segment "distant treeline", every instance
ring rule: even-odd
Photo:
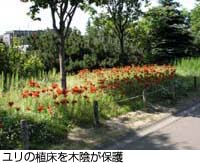
[[[70,38],[65,42],[67,62],[66,65],[68,72],[76,72],[84,68],[92,69],[100,67],[109,67],[135,64],[139,65],[157,63],[157,64],[170,63],[175,59],[190,56],[198,56],[200,53],[200,5],[197,4],[195,8],[190,12],[184,9],[180,9],[178,3],[172,0],[168,0],[168,4],[162,1],[158,7],[154,7],[150,9],[140,17],[138,21],[134,21],[127,26],[123,34],[123,52],[120,45],[120,40],[116,34],[113,23],[105,13],[93,15],[88,22],[85,35],[83,34],[77,29],[71,29]],[[17,71],[24,75],[32,75],[42,70],[49,71],[53,68],[59,69],[59,64],[57,47],[58,43],[55,33],[51,30],[46,30],[46,32],[40,32],[25,38],[15,38],[15,46],[11,48],[0,42],[0,72],[2,71],[11,73]],[[22,52],[15,47],[24,43],[30,45],[29,49],[25,52]]]

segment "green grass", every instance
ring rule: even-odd
[[[176,69],[177,75],[185,77],[192,76],[194,76],[199,77],[200,75],[200,58],[184,58],[180,60],[175,63],[176,67]]]

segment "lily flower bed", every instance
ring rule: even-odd
[[[119,68],[99,69],[91,71],[87,69],[82,70],[76,75],[70,76],[68,80],[68,90],[62,90],[59,84],[59,79],[55,82],[32,79],[20,83],[17,89],[10,89],[9,91],[0,93],[0,141],[8,143],[1,143],[0,149],[6,149],[21,148],[20,127],[19,123],[21,119],[27,119],[29,122],[31,133],[31,142],[33,145],[31,148],[41,147],[41,143],[48,146],[49,143],[55,143],[65,137],[67,132],[76,125],[81,126],[87,126],[91,127],[93,123],[93,101],[96,100],[99,104],[100,114],[101,120],[109,119],[126,113],[132,111],[140,109],[143,107],[142,100],[138,100],[133,103],[129,101],[119,104],[118,101],[141,94],[144,89],[154,88],[168,81],[173,80],[176,72],[175,67],[168,65],[159,66],[157,65],[146,65],[141,67],[135,66],[128,66]]]

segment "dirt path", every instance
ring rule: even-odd
[[[200,96],[197,90],[194,94],[194,92],[190,94],[186,97],[178,101],[174,107],[165,107],[161,105],[157,104],[154,104],[155,108],[156,109],[152,112],[153,111],[147,111],[150,109],[145,109],[142,111],[131,112],[125,115],[120,116],[116,118],[113,118],[104,122],[103,123],[102,127],[97,129],[93,128],[84,128],[76,127],[72,129],[70,133],[68,133],[66,140],[63,144],[51,147],[49,148],[52,149],[96,149],[106,146],[114,144],[117,142],[122,141],[125,136],[126,138],[126,135],[131,133],[136,134],[136,131],[139,129],[152,124],[170,115],[172,115],[176,112],[190,107],[196,103],[200,102]],[[163,139],[165,139],[164,136]]]
[[[189,149],[195,150],[200,149],[200,119],[200,108],[198,108],[198,110],[183,117],[167,126],[149,135],[139,138],[135,138],[137,134],[138,133],[135,133],[134,138],[132,142],[131,141],[124,146],[120,146],[119,144],[117,148],[111,148],[114,150],[120,149],[129,150],[153,150],[157,149],[166,150],[170,149],[173,150],[177,149],[186,150],[191,150]],[[122,144],[128,140],[124,140],[120,142]]]

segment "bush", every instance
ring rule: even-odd
[[[0,117],[4,117],[4,119],[1,119],[0,122],[0,150],[2,149],[6,150],[5,149],[13,150],[12,149],[20,148],[21,144],[20,137],[20,132],[21,134],[19,120],[16,119],[18,118],[12,117],[7,117],[7,114],[5,112],[0,114]]]
[[[8,69],[9,64],[8,61],[9,63],[8,56],[8,49],[5,44],[0,42],[0,72],[4,71],[5,73]]]
[[[47,148],[47,146],[51,144],[55,144],[63,140],[65,136],[65,131],[58,129],[57,129],[51,124],[47,122],[36,122],[29,118],[12,115],[9,114],[5,111],[0,110],[0,150],[4,149],[5,150],[22,149],[23,147],[22,136],[20,124],[21,119],[27,119],[29,128],[29,133],[30,149],[36,149]]]
[[[44,69],[44,65],[40,57],[35,53],[33,54],[31,54],[30,57],[28,57],[25,61],[23,65],[23,70],[25,74],[29,76],[32,75],[36,75],[41,71]]]

